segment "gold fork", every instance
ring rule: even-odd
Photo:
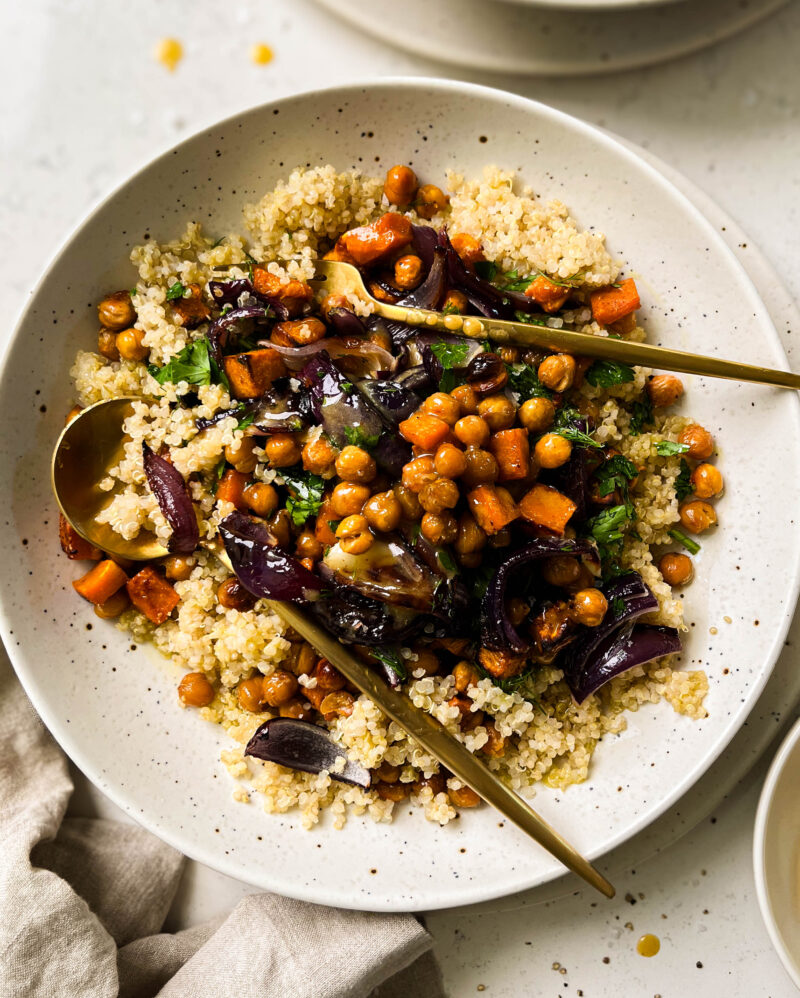
[[[800,376],[794,373],[700,355],[653,345],[584,333],[567,327],[555,328],[548,326],[473,316],[464,316],[380,302],[368,293],[358,268],[344,262],[321,260],[316,263],[315,277],[310,283],[316,290],[339,294],[355,294],[371,303],[375,314],[387,319],[480,340],[487,339],[497,343],[538,348],[671,371],[768,385],[800,390]]]

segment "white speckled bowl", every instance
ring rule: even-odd
[[[17,672],[45,722],[81,769],[133,817],[186,853],[232,876],[279,892],[327,904],[381,910],[429,909],[485,900],[543,883],[562,872],[556,861],[485,807],[442,829],[401,807],[393,826],[354,819],[339,833],[326,821],[309,833],[300,829],[293,815],[267,816],[257,804],[237,804],[218,753],[227,744],[223,731],[176,707],[177,670],[156,655],[132,646],[111,624],[99,621],[69,585],[79,568],[59,556],[48,471],[51,447],[73,398],[68,372],[76,348],[92,346],[96,333],[95,302],[108,289],[130,285],[129,249],[147,236],[167,240],[194,218],[218,235],[238,226],[241,203],[256,198],[296,164],[331,163],[380,171],[396,162],[410,162],[426,180],[439,181],[448,166],[475,174],[488,162],[514,168],[544,196],[565,199],[581,223],[605,231],[612,249],[637,276],[651,340],[782,367],[786,360],[763,304],[739,264],[698,211],[653,169],[609,138],[577,120],[516,96],[460,83],[408,78],[305,94],[240,114],[190,138],[132,177],[91,214],[52,263],[32,296],[5,360],[0,397],[0,420],[16,432],[3,434],[0,466],[2,634]],[[540,789],[535,805],[584,852],[596,858],[651,823],[707,769],[742,724],[772,669],[796,600],[799,538],[787,500],[800,490],[798,401],[791,393],[688,378],[686,408],[717,436],[728,489],[719,506],[722,529],[704,539],[695,582],[687,591],[687,666],[709,672],[708,719],[694,723],[663,704],[629,715],[627,731],[600,744],[587,782],[563,792]]]
[[[755,883],[760,909],[771,940],[786,970],[796,987],[800,988],[800,720],[798,720],[783,741],[770,767],[761,794],[755,820],[753,851]]]

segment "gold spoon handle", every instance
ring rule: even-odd
[[[476,339],[489,339],[498,343],[540,348],[671,371],[768,385],[800,390],[800,374],[685,352],[644,343],[638,343],[580,332],[566,327],[558,329],[524,323],[470,316],[465,317],[383,303],[375,301],[375,311],[384,318]]]
[[[604,877],[518,795],[508,787],[444,728],[434,717],[416,708],[406,695],[389,687],[374,671],[354,656],[333,636],[294,605],[270,600],[269,607],[326,658],[352,683],[363,693],[370,697],[391,720],[399,724],[428,752],[502,814],[513,822],[571,870],[608,898],[614,897],[615,889]]]

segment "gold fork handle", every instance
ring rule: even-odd
[[[566,327],[558,328],[479,317],[451,315],[377,302],[374,309],[384,318],[476,339],[488,339],[498,343],[546,349],[664,370],[800,390],[800,374],[685,352],[644,343],[638,343],[580,332]]]

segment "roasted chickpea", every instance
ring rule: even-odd
[[[415,793],[419,793],[429,789],[434,797],[440,793],[446,792],[446,778],[440,773],[436,773],[429,777],[424,777],[416,781],[413,785]]]
[[[598,627],[602,622],[608,609],[607,597],[597,588],[587,588],[574,593],[569,604],[569,615],[575,622],[588,627]]]
[[[372,481],[377,473],[376,463],[368,453],[360,447],[348,445],[340,452],[335,461],[336,474],[344,481],[356,483],[367,483]]]
[[[461,415],[461,407],[458,401],[449,394],[442,392],[436,392],[425,399],[422,404],[421,408],[425,411],[440,418],[451,427],[455,426]]]
[[[519,421],[530,433],[541,433],[551,426],[555,417],[555,407],[550,399],[535,397],[525,401],[521,406],[518,412]]]
[[[469,808],[479,806],[481,799],[478,794],[468,786],[465,785],[459,788],[448,788],[447,793],[452,805],[457,808]]]
[[[446,207],[449,199],[437,185],[422,185],[418,190],[414,206],[418,215],[427,220],[431,219],[435,215],[441,213]]]
[[[355,701],[354,696],[349,692],[345,690],[328,693],[321,702],[319,709],[326,721],[331,721],[339,717],[347,717],[352,714]]]
[[[695,535],[701,533],[717,523],[717,517],[713,506],[703,500],[693,500],[683,504],[679,510],[680,521],[684,528]]]
[[[499,474],[499,467],[496,459],[491,452],[475,447],[469,447],[466,452],[467,467],[462,477],[465,483],[471,487],[482,484],[487,484],[496,481]]]
[[[413,649],[414,657],[408,664],[409,669],[412,674],[421,670],[427,676],[435,675],[439,671],[440,665],[439,659],[431,649],[426,647],[418,646]]]
[[[338,518],[360,513],[364,505],[370,497],[370,491],[367,486],[349,482],[341,482],[336,485],[331,496],[331,505]]]
[[[541,468],[549,469],[556,468],[565,464],[570,458],[572,450],[572,445],[567,439],[559,434],[549,433],[541,437],[535,444],[534,455]]]
[[[318,652],[304,640],[300,645],[296,656],[292,665],[292,671],[297,676],[310,674],[316,666],[319,659]]]
[[[178,687],[178,694],[181,701],[185,706],[202,707],[208,706],[214,698],[214,688],[202,672],[195,672],[184,675]]]
[[[416,175],[410,167],[403,165],[395,165],[387,172],[384,184],[384,193],[390,204],[403,207],[412,203],[417,192],[418,184]]]
[[[235,576],[231,576],[220,585],[217,590],[217,598],[220,605],[227,609],[234,609],[240,611],[250,610],[255,606],[256,598],[239,581]]]
[[[298,555],[302,558],[310,558],[314,561],[318,560],[322,557],[324,549],[323,545],[316,537],[313,531],[309,529],[304,529],[297,538],[296,543],[296,550]]]
[[[423,487],[419,494],[420,505],[427,513],[440,513],[447,509],[455,508],[460,496],[458,487],[450,478],[438,478]]]
[[[400,767],[392,765],[384,760],[375,771],[375,775],[378,780],[387,783],[396,783],[399,779],[401,771]]]
[[[345,553],[355,555],[364,553],[373,545],[374,537],[370,531],[367,519],[362,515],[357,514],[345,517],[338,526],[335,532],[340,546]]]
[[[236,690],[238,703],[244,710],[254,713],[258,713],[263,710],[265,701],[264,692],[263,677],[259,675],[241,681],[238,685]]]
[[[485,720],[484,725],[488,737],[487,741],[482,747],[480,751],[491,757],[501,757],[505,751],[505,738],[499,732],[494,722],[490,720]]]
[[[362,511],[371,529],[383,532],[390,532],[398,526],[403,515],[403,509],[393,491],[386,491],[372,496],[365,504]]]
[[[402,469],[402,483],[405,488],[415,493],[420,493],[424,486],[434,480],[437,476],[434,465],[433,456],[425,455],[408,462]]]
[[[226,445],[224,449],[224,457],[239,473],[249,474],[255,469],[257,462],[255,451],[256,444],[254,436],[241,436],[234,443]]]
[[[101,325],[115,331],[126,329],[136,320],[136,312],[132,303],[131,296],[128,291],[119,291],[104,298],[98,305],[98,315]]]
[[[501,395],[494,395],[483,399],[478,405],[478,414],[488,425],[492,433],[511,428],[515,421],[517,409],[513,401],[505,396]]]
[[[279,716],[284,717],[289,717],[301,720],[311,720],[314,715],[313,709],[306,703],[299,699],[294,699],[282,705],[279,709]]]
[[[471,513],[465,512],[460,517],[458,523],[458,534],[454,544],[458,556],[470,555],[480,551],[485,547],[487,540],[487,535],[477,523]]]
[[[723,489],[723,476],[717,467],[709,463],[701,463],[692,472],[690,478],[695,495],[700,499],[707,499],[719,495]]]
[[[470,266],[485,259],[480,241],[473,236],[466,233],[455,233],[451,238],[451,244],[463,262]]]
[[[107,359],[111,361],[120,361],[120,355],[116,341],[116,335],[112,330],[105,328],[101,328],[98,334],[98,352]]]
[[[457,478],[465,472],[467,467],[466,457],[463,451],[451,443],[444,443],[439,446],[434,457],[434,465],[436,472],[444,478],[453,479]]]
[[[288,547],[292,536],[290,515],[286,509],[279,509],[271,515],[267,521],[267,525],[269,530],[275,538],[279,546],[284,547]]]
[[[577,581],[580,576],[580,563],[576,558],[565,555],[557,555],[544,561],[542,568],[542,575],[549,584],[563,588]]]
[[[118,332],[116,336],[116,346],[120,356],[123,359],[133,361],[142,361],[148,357],[149,353],[149,347],[145,346],[143,342],[144,336],[144,331],[131,327]]]
[[[428,512],[423,515],[420,526],[422,536],[431,543],[435,545],[453,543],[458,533],[458,524],[454,516],[448,512],[434,513]]]
[[[491,431],[487,422],[480,415],[468,415],[456,421],[454,428],[455,437],[464,445],[470,447],[482,447],[488,442]]]
[[[423,511],[419,501],[418,495],[400,483],[394,483],[392,490],[394,495],[401,507],[403,517],[410,520],[418,520],[421,516]]]
[[[264,446],[265,453],[270,466],[279,468],[292,466],[301,460],[301,448],[295,436],[288,433],[280,433],[269,436]]]
[[[391,783],[380,781],[373,788],[379,797],[383,800],[390,801],[398,803],[408,797],[410,790],[410,784],[401,782]]]
[[[442,307],[443,311],[449,313],[456,313],[463,314],[469,306],[469,302],[466,296],[461,292],[455,290],[448,292]]]
[[[673,375],[664,374],[651,377],[647,383],[646,388],[649,398],[653,406],[657,408],[670,406],[679,400],[684,395],[684,386],[680,379]]]
[[[321,658],[317,663],[313,675],[317,682],[316,688],[325,692],[344,689],[346,685],[346,679],[327,659]]]
[[[576,363],[574,357],[568,354],[552,354],[544,359],[539,365],[537,373],[540,381],[546,387],[556,392],[563,392],[571,387],[575,379]]]
[[[693,574],[693,566],[691,560],[686,554],[671,552],[662,556],[658,563],[659,570],[665,582],[672,586],[682,586],[691,581]]]
[[[452,672],[455,682],[455,688],[457,692],[462,693],[466,692],[471,686],[476,686],[480,679],[480,675],[474,665],[464,659],[455,665]]]
[[[94,605],[94,611],[96,615],[102,619],[113,619],[119,616],[129,605],[130,601],[126,590],[124,587],[119,590],[103,603]]]
[[[398,259],[395,263],[394,268],[394,284],[399,288],[405,290],[410,290],[416,288],[421,282],[423,275],[423,267],[422,260],[416,254],[406,254]]]
[[[680,433],[678,438],[679,442],[688,446],[687,456],[696,460],[706,460],[711,457],[714,449],[714,441],[712,435],[704,428],[698,424],[690,424]]]
[[[247,485],[243,491],[243,498],[249,509],[258,516],[266,517],[272,514],[278,507],[279,499],[277,492],[271,484],[258,482]]]
[[[191,556],[183,555],[172,555],[164,559],[163,564],[166,577],[173,581],[184,581],[189,578],[196,563],[195,559]]]
[[[320,302],[320,313],[326,321],[329,319],[330,313],[333,309],[346,309],[352,311],[353,306],[345,295],[333,293],[324,296]]]
[[[278,669],[263,679],[263,699],[270,707],[279,707],[287,703],[294,697],[298,690],[298,681],[292,673],[282,669]]]

